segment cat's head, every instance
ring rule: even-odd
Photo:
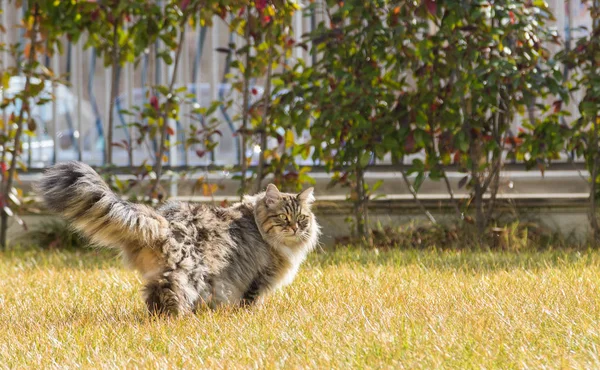
[[[265,192],[257,203],[256,216],[256,220],[263,236],[271,242],[282,243],[289,246],[298,245],[309,243],[316,243],[316,238],[319,231],[319,227],[311,210],[311,206],[315,199],[313,194],[314,190],[312,187],[305,190],[297,194],[285,193],[279,191],[275,185],[269,184]]]

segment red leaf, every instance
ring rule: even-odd
[[[158,111],[159,110],[159,106],[158,99],[157,97],[153,95],[150,99],[150,103],[153,108]]]
[[[509,11],[510,22],[511,24],[515,24],[516,20],[515,21],[515,16],[513,11]]]
[[[225,19],[225,18],[227,14],[227,8],[224,6],[220,6],[218,15],[221,19]]]
[[[172,136],[176,134],[175,133],[173,129],[169,126],[168,125],[166,129],[168,134]]]
[[[93,11],[90,16],[91,21],[94,22],[98,19],[100,14],[100,10],[98,9],[97,9]]]
[[[558,101],[554,101],[552,104],[554,108],[554,110],[553,108],[554,113],[558,113],[561,110],[562,106],[562,100],[556,100]]]
[[[196,150],[196,155],[197,153],[198,157],[202,158],[206,153],[206,151],[202,150]]]
[[[183,0],[181,1],[179,6],[182,11],[184,11],[187,7],[189,4],[190,0]]]
[[[460,160],[460,151],[456,151],[454,154],[453,158],[453,162],[456,163],[458,163]]]
[[[505,139],[505,144],[507,145],[511,145],[515,147],[516,147],[520,146],[523,142],[523,139],[515,137],[510,137]]]
[[[417,152],[416,147],[416,143],[414,137],[414,133],[412,130],[407,136],[404,143],[404,149],[405,153],[410,154]]]
[[[429,11],[429,13],[435,16],[437,12],[437,5],[435,1],[436,0],[424,0],[428,11]]]
[[[257,89],[255,88],[253,88],[252,87],[251,92],[253,95],[257,95],[258,93]]]
[[[1,168],[2,172],[6,172],[8,168],[7,169],[7,164],[5,162],[1,162],[0,165],[0,170]]]
[[[267,0],[255,0],[255,4],[256,8],[259,12],[261,12],[266,8],[267,4]]]

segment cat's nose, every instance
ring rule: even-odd
[[[297,224],[293,224],[290,226],[294,232],[295,233],[296,233],[298,229],[298,225]]]

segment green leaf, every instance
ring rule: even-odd
[[[284,145],[286,149],[293,147],[295,140],[292,130],[286,130],[285,135],[285,143]]]
[[[4,89],[8,89],[9,85],[10,77],[10,75],[8,71],[5,71],[2,76],[2,85]]]
[[[579,109],[583,116],[588,117],[594,117],[598,112],[598,106],[596,103],[592,102],[588,102],[584,101],[580,105]]]
[[[425,173],[423,172],[419,172],[421,173],[418,173],[413,184],[413,187],[416,192],[418,192],[420,188],[420,187],[424,181],[425,177]]]
[[[359,166],[362,168],[366,168],[368,166],[371,159],[371,153],[369,152],[363,152],[363,153],[360,158],[359,162]]]
[[[383,180],[379,180],[371,187],[371,191],[373,191],[373,192],[379,189],[383,183]]]
[[[397,140],[392,136],[390,135],[386,135],[383,139],[383,146],[389,151],[395,151],[399,149],[399,144]]]
[[[271,79],[271,82],[274,87],[279,87],[284,85],[284,81],[280,78],[276,77]]]
[[[455,146],[459,148],[462,152],[467,152],[469,148],[469,144],[467,136],[465,132],[463,131],[459,131],[455,136]]]

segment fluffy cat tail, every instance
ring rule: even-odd
[[[166,238],[168,227],[168,221],[153,209],[147,206],[132,203],[122,200],[114,193],[110,189],[100,176],[89,166],[80,162],[71,161],[58,164],[52,167],[45,172],[37,187],[38,192],[42,197],[48,209],[59,214],[71,222],[75,229],[85,235],[95,244],[106,247],[124,247],[133,243],[139,246],[151,246]]]

